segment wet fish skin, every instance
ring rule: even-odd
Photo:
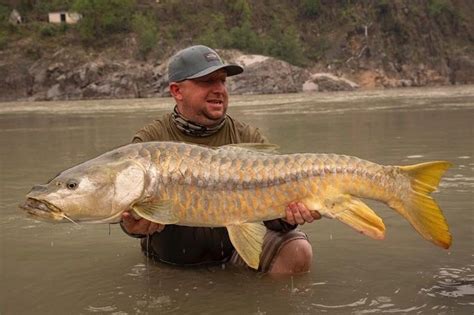
[[[318,211],[326,217],[336,218],[368,236],[378,239],[384,238],[385,228],[381,219],[358,198],[368,198],[384,202],[405,217],[422,236],[439,246],[447,248],[451,245],[451,237],[446,221],[439,208],[429,194],[435,190],[444,171],[451,165],[447,161],[430,162],[412,166],[384,166],[354,157],[331,154],[315,154],[305,153],[280,155],[257,151],[266,145],[225,146],[214,149],[195,145],[171,142],[149,142],[128,145],[111,151],[65,171],[40,189],[33,189],[27,196],[27,202],[22,206],[33,215],[54,220],[70,219],[81,222],[117,222],[123,212],[132,208],[137,215],[158,223],[194,226],[226,226],[232,242],[238,252],[251,267],[258,268],[260,249],[266,229],[258,222],[284,217],[286,206],[293,201],[302,201],[309,209]]]

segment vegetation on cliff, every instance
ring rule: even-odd
[[[138,56],[156,58],[167,52],[170,48],[198,42],[219,48],[235,48],[246,52],[273,56],[297,65],[306,65],[329,59],[344,62],[351,57],[360,57],[356,54],[380,53],[397,61],[412,60],[438,56],[448,49],[463,49],[473,42],[473,5],[471,0],[427,0],[421,1],[395,0],[365,1],[343,0],[264,1],[250,0],[200,0],[188,1],[172,0],[150,1],[128,0],[19,0],[0,6],[0,14],[4,29],[10,10],[16,7],[23,16],[26,24],[33,23],[34,27],[25,32],[18,29],[27,28],[22,25],[10,27],[0,35],[3,49],[13,39],[28,36],[38,36],[42,38],[62,36],[66,33],[76,33],[86,47],[99,47],[111,44],[111,39],[116,39],[118,34],[135,33],[138,39]],[[77,26],[55,27],[46,23],[48,11],[71,10],[82,14],[83,18]],[[356,45],[363,47],[350,47]]]

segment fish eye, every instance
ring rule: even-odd
[[[70,180],[66,183],[66,187],[70,190],[73,190],[77,188],[78,184],[79,183],[75,180]]]

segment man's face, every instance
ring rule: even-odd
[[[225,83],[226,82],[227,74],[225,70],[221,69],[200,78],[188,80],[176,83],[171,83],[170,90],[177,103],[179,112],[186,118],[192,121],[205,126],[212,126],[217,124],[222,120],[226,113],[228,105],[228,95]]]

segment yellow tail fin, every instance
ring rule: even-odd
[[[407,166],[402,166],[399,168],[411,178],[411,194],[404,200],[403,211],[401,212],[413,226],[423,237],[437,245],[446,249],[450,247],[452,239],[447,222],[438,205],[430,195],[437,187],[443,174],[452,164],[445,161],[434,161],[425,163]]]

